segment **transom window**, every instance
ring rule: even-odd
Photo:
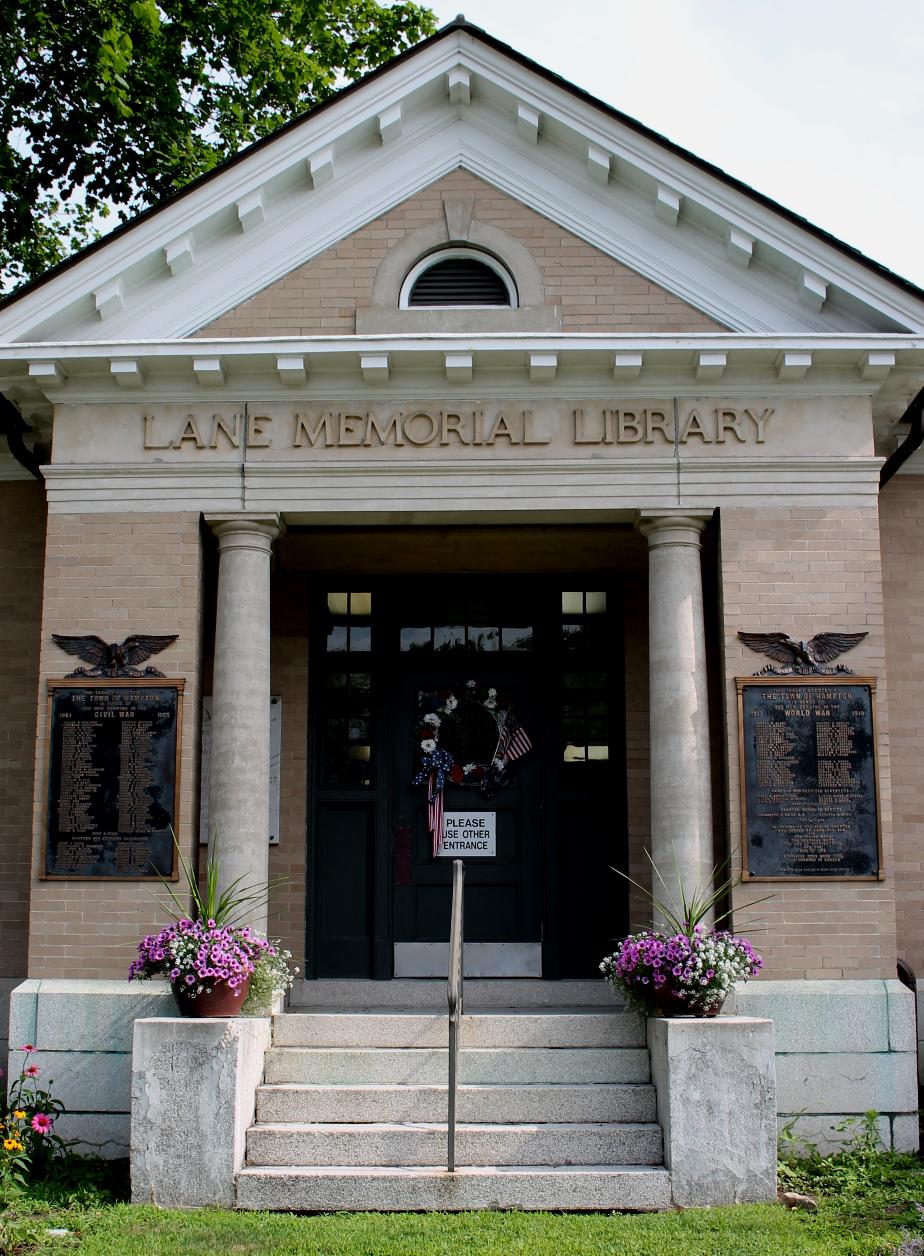
[[[491,255],[475,249],[454,248],[441,250],[429,255],[414,266],[404,281],[400,296],[400,308],[515,308],[518,303],[515,283],[504,267]]]

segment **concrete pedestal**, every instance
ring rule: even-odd
[[[131,1156],[132,1201],[170,1207],[234,1206],[235,1174],[243,1164],[246,1131],[254,1116],[256,1088],[262,1077],[265,1053],[271,1041],[271,1021],[269,1017],[224,1019],[142,1019],[135,1022],[132,1067]]]
[[[709,1018],[649,1018],[648,1037],[653,1081],[656,1087],[658,1118],[664,1134],[664,1161],[671,1174],[673,1203],[685,1207],[768,1201],[776,1198],[776,1164],[777,1142],[773,1021],[746,1017]]]

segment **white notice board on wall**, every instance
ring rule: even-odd
[[[269,789],[269,844],[279,844],[280,813],[281,718],[282,714],[281,698],[273,696],[270,700],[270,766]],[[212,697],[203,697],[202,722],[199,832],[200,845],[208,844],[212,713]]]
[[[496,813],[483,811],[472,813],[453,812],[444,814],[443,831],[437,850],[437,857],[467,858],[496,856]]]

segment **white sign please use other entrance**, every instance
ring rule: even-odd
[[[491,812],[465,813],[444,814],[443,831],[437,852],[437,856],[456,857],[492,857],[496,855],[496,813]]]

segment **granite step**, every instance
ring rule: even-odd
[[[582,1211],[598,1210],[655,1211],[671,1208],[670,1174],[663,1168],[647,1166],[586,1165],[565,1167],[519,1166],[463,1167],[451,1174],[444,1168],[422,1166],[382,1167],[329,1166],[325,1167],[249,1167],[237,1174],[237,1206],[242,1209],[297,1211],[374,1211],[502,1209]]]
[[[446,979],[401,978],[385,981],[358,979],[325,979],[296,981],[289,998],[290,1008],[340,1008],[346,1010],[397,1008],[431,1008],[446,1013],[447,986]],[[484,1008],[599,1007],[611,1010],[617,1009],[622,1005],[603,979],[550,981],[538,979],[467,979],[464,987],[466,1012]]]
[[[458,1120],[470,1122],[647,1122],[656,1120],[656,1098],[653,1085],[625,1084],[461,1086],[458,1093]],[[393,1085],[323,1085],[282,1083],[258,1087],[256,1113],[258,1122],[396,1122],[445,1120],[447,1101],[446,1084],[423,1086]]]
[[[512,1084],[649,1083],[649,1056],[646,1048],[543,1048],[469,1048],[459,1054],[459,1084],[479,1085]],[[448,1052],[446,1048],[292,1047],[273,1047],[266,1053],[265,1083],[288,1083],[445,1085],[448,1066]]]
[[[247,1133],[246,1163],[256,1166],[322,1166],[331,1164],[377,1166],[444,1166],[447,1153],[446,1123],[290,1124],[255,1125]],[[468,1166],[491,1165],[660,1164],[662,1157],[661,1130],[657,1124],[495,1124],[459,1124],[456,1129],[456,1156],[459,1163]]]
[[[465,1014],[461,1023],[461,1047],[645,1047],[645,1021],[634,1012],[600,1009],[591,1011],[533,1010],[526,1012],[495,1011]],[[273,1042],[275,1046],[334,1047],[446,1047],[448,1031],[446,1013],[379,1011],[358,1012],[285,1012],[273,1018]]]

